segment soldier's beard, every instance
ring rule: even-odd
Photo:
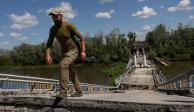
[[[54,21],[55,25],[61,24],[60,23],[60,21]]]
[[[62,23],[62,19],[58,20],[54,20],[55,25],[60,25]]]

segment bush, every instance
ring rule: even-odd
[[[10,65],[14,64],[13,63],[10,56],[5,55],[1,55],[3,56],[0,56],[0,66]]]
[[[124,70],[125,70],[126,64],[122,63],[124,64],[119,63],[121,64],[116,64],[112,66],[109,68],[103,70],[104,74],[108,77],[112,79],[112,84],[116,78],[123,74]]]

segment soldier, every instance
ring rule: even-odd
[[[60,91],[58,95],[55,97],[62,98],[67,98],[67,97],[68,86],[69,76],[70,78],[74,84],[76,92],[70,96],[75,97],[80,97],[82,96],[82,92],[80,87],[80,83],[77,76],[72,67],[74,62],[79,55],[79,52],[82,60],[83,61],[87,60],[86,59],[86,55],[85,42],[83,37],[74,25],[68,22],[63,19],[63,15],[60,9],[53,9],[49,14],[52,18],[54,22],[54,25],[50,28],[50,32],[48,40],[46,47],[46,63],[48,64],[52,64],[52,59],[50,53],[51,53],[51,49],[54,38],[56,37],[60,45],[61,49],[62,55],[60,63],[60,73],[59,77],[60,83]],[[78,37],[81,45],[77,44],[75,37]]]

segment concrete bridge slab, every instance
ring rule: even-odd
[[[194,98],[181,96],[173,95],[169,95],[162,93],[156,92],[152,90],[130,90],[123,93],[99,94],[85,94],[81,97],[74,97],[76,98],[69,97],[66,99],[57,99],[53,97],[24,97],[26,96],[20,97],[0,97],[0,104],[15,105],[31,106],[35,106],[41,108],[48,107],[53,108],[57,107],[58,108],[62,108],[70,110],[75,110],[72,112],[84,112],[87,110],[89,112],[110,112],[124,112],[122,111],[132,112],[136,111],[141,112],[167,112],[165,111],[174,112],[178,111],[185,112],[193,112],[194,110]]]

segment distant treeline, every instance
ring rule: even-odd
[[[168,60],[194,60],[194,27],[188,26],[189,25],[184,26],[180,23],[175,30],[169,29],[165,25],[159,24],[161,25],[156,26],[153,30],[147,33],[145,41],[148,45],[150,49],[148,53],[148,59],[152,59],[157,56]],[[86,63],[104,63],[108,64],[116,62],[127,62],[133,50],[133,46],[136,42],[137,37],[135,32],[130,32],[126,34],[122,32],[118,29],[114,29],[109,33],[105,35],[104,33],[100,32],[97,33],[92,37],[88,35],[85,35],[87,55],[87,59]],[[7,65],[36,65],[45,64],[45,58],[46,42],[42,42],[42,43],[38,45],[22,44],[13,48],[10,52],[0,56],[0,66]],[[60,47],[57,41],[54,41],[52,49],[52,57],[54,63],[59,63],[60,58],[61,54]],[[77,63],[81,62],[80,59],[76,61]]]
[[[192,27],[188,25],[184,26],[181,24],[179,24],[175,30],[171,30],[169,29],[164,25],[160,24],[154,29],[148,33],[146,37],[146,41],[150,47],[151,49],[149,53],[149,58],[160,57],[167,60],[174,61],[193,60],[194,60],[194,27]]]
[[[110,33],[106,35],[101,32],[96,33],[93,37],[89,36],[90,35],[85,35],[86,45],[87,56],[87,60],[86,63],[104,63],[108,64],[116,62],[127,62],[131,54],[131,50],[132,46],[135,41],[136,37],[137,37],[135,33],[131,32],[130,31],[127,35],[123,33],[118,29],[113,29]],[[37,45],[32,45],[23,43],[20,45],[13,48],[10,52],[5,55],[0,56],[0,66],[7,65],[36,65],[45,64],[45,58],[46,42],[42,42],[41,44]],[[57,41],[55,40],[52,47],[52,54],[53,62],[55,63],[59,63],[59,62],[61,55],[60,47]],[[78,58],[77,63],[81,62],[80,58],[79,60]]]

